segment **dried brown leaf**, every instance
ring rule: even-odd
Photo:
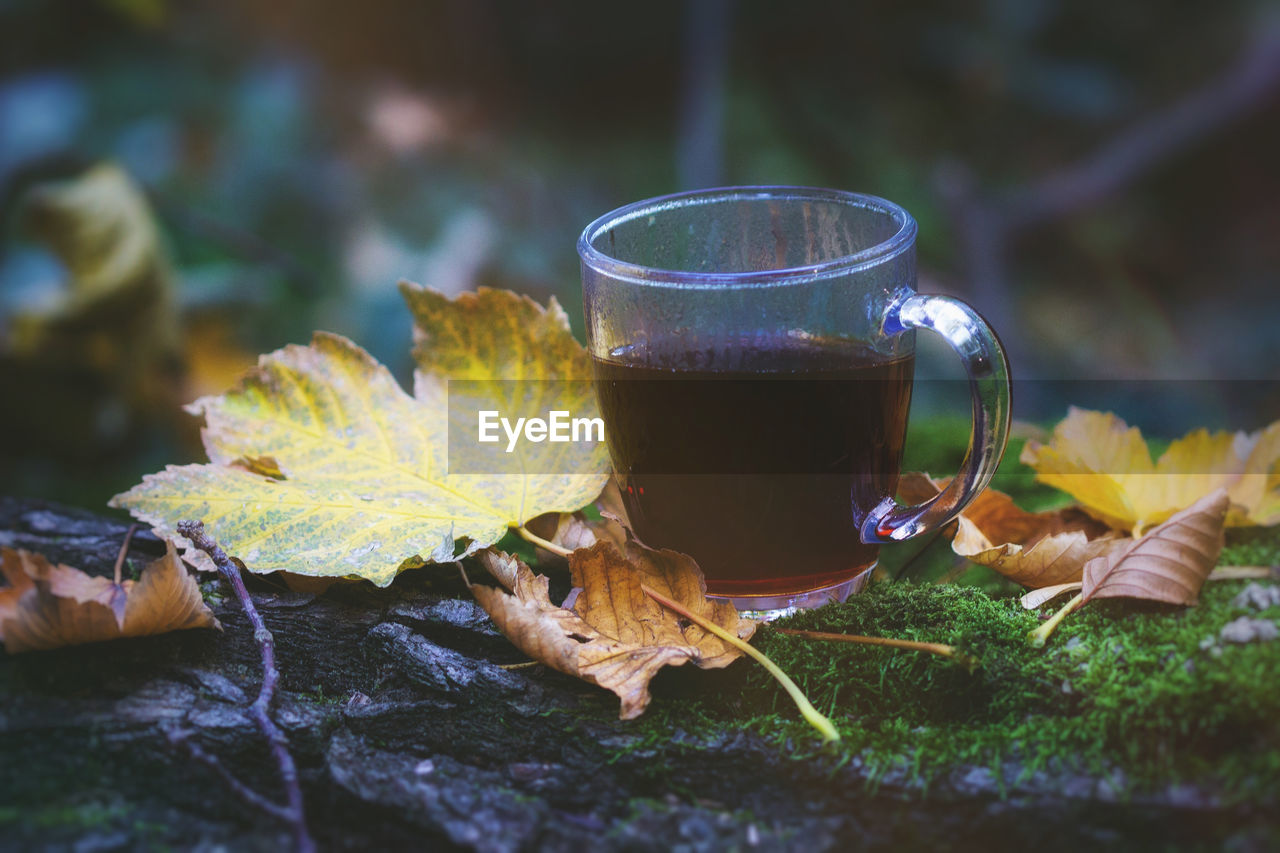
[[[1082,587],[1083,581],[1075,581],[1033,589],[1020,597],[1020,603],[1025,609],[1033,610],[1068,592],[1078,592]]]
[[[581,677],[577,653],[579,645],[600,639],[592,627],[583,621],[572,610],[559,607],[549,600],[548,577],[534,574],[530,568],[516,557],[491,548],[476,553],[476,558],[506,590],[480,585],[471,585],[472,593],[494,622],[498,629],[530,657],[566,674]]]
[[[1083,600],[1113,597],[1139,598],[1175,604],[1190,605],[1197,603],[1199,591],[1215,565],[1223,547],[1225,519],[1231,502],[1225,489],[1219,489],[1174,515],[1120,552],[1091,560],[1084,568]]]
[[[123,584],[128,583],[131,587],[133,582],[125,581],[118,585],[110,578],[99,576],[90,576],[78,570],[65,566],[57,566],[49,576],[49,590],[55,597],[69,599],[81,604],[96,603],[110,611],[119,628],[123,628],[126,612],[129,588]]]
[[[7,585],[0,587],[0,641],[3,641],[3,628],[5,621],[17,615],[18,602],[24,594],[33,589],[36,580],[46,580],[53,566],[41,555],[3,547],[0,551],[0,571]]]
[[[126,580],[117,586],[109,578],[93,577],[67,565],[53,565],[41,554],[5,548],[0,549],[4,575],[10,586],[0,589],[0,636],[8,653],[60,647],[126,637],[141,636],[191,628],[220,626],[202,600],[198,586],[182,564],[172,543],[168,543],[166,555],[146,566],[137,582]]]
[[[503,633],[525,653],[547,665],[615,692],[622,701],[620,716],[625,720],[640,716],[650,701],[648,683],[662,667],[690,662],[702,668],[723,668],[741,655],[737,649],[695,624],[689,624],[648,597],[641,588],[647,586],[743,639],[751,637],[757,623],[740,617],[731,603],[707,600],[703,576],[692,559],[672,551],[655,551],[631,540],[622,547],[603,535],[592,546],[575,551],[569,559],[574,582],[582,590],[571,609],[555,606],[549,599],[547,578],[536,574],[516,558],[490,549],[478,554],[479,560],[507,591],[478,585],[471,587],[475,597]]]
[[[985,489],[959,516],[952,546],[954,552],[975,563],[990,567],[1017,583],[1034,589],[1079,581],[1084,566],[1088,561],[1124,549],[1132,540],[1118,536],[1105,525],[1075,508],[1036,513],[1024,511],[1008,495],[993,489]],[[927,474],[913,472],[902,476],[899,487],[899,498],[914,503],[928,499],[945,487],[947,480],[932,481]]]

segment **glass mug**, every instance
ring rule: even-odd
[[[691,554],[706,575],[708,594],[731,599],[740,609],[772,613],[839,600],[862,587],[876,564],[880,543],[906,539],[949,522],[987,485],[1005,451],[1011,397],[1007,364],[996,334],[971,307],[951,297],[915,294],[915,221],[903,208],[880,198],[835,190],[792,187],[739,187],[681,193],[624,206],[590,223],[579,240],[588,347],[609,450],[633,530],[643,543]],[[902,507],[895,500],[911,395],[916,328],[938,332],[955,350],[968,370],[974,427],[961,471],[939,495],[921,505]]]

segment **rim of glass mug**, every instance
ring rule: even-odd
[[[881,197],[848,191],[802,186],[762,185],[758,186],[722,187],[681,192],[647,199],[623,206],[601,216],[588,224],[578,239],[577,248],[582,262],[601,274],[639,285],[688,289],[711,288],[741,288],[783,286],[849,274],[884,262],[909,249],[915,243],[917,222],[904,208]],[[878,243],[856,252],[810,265],[732,272],[710,272],[653,267],[627,262],[610,256],[596,246],[596,241],[613,229],[640,218],[687,207],[731,201],[757,201],[761,200],[818,201],[834,202],[889,215],[898,226],[894,234]]]

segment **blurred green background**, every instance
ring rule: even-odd
[[[1071,401],[1111,408],[1155,434],[1174,435],[1199,424],[1255,430],[1277,414],[1280,346],[1280,27],[1271,4],[1239,0],[1208,4],[1043,0],[901,3],[650,2],[642,5],[421,0],[181,3],[164,0],[0,0],[0,445],[0,493],[57,498],[94,507],[164,464],[202,459],[194,427],[177,405],[224,389],[255,356],[326,328],[350,336],[407,378],[411,327],[394,286],[401,276],[453,292],[486,284],[562,300],[582,333],[575,237],[591,218],[634,199],[716,184],[791,183],[847,188],[895,199],[919,219],[921,288],[970,299],[1003,334],[1017,379],[1015,417],[1052,423]],[[138,304],[69,303],[68,260],[52,249],[39,187],[115,162],[155,218],[161,263],[145,273],[172,304],[159,313]],[[955,377],[946,355],[925,346],[920,370],[928,376]],[[916,423],[960,402],[921,389]],[[65,327],[32,345],[27,331],[62,311]],[[1145,403],[1115,380],[1149,381]]]

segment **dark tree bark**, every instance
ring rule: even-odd
[[[521,659],[447,570],[407,573],[386,591],[364,585],[338,586],[322,596],[270,590],[255,578],[253,599],[274,636],[281,679],[274,713],[300,769],[310,829],[321,849],[632,850],[815,849],[900,847],[1063,849],[1087,843],[1113,846],[1258,845],[1274,837],[1267,814],[1217,805],[1207,795],[1187,790],[1120,803],[1105,779],[1039,773],[1018,781],[1020,768],[959,767],[925,791],[904,772],[869,782],[857,759],[842,766],[820,754],[801,759],[746,733],[699,739],[677,728],[656,743],[633,723],[619,722],[613,696],[541,668],[506,670],[500,664]],[[275,765],[248,708],[261,680],[259,649],[235,598],[211,576],[203,584],[226,631],[198,631],[0,658],[0,849],[135,849],[161,845],[183,849],[226,843],[236,849],[289,849],[289,828],[245,805],[218,776],[171,741],[173,731],[185,731],[240,779],[277,803],[282,798]],[[128,524],[48,504],[0,498],[0,545],[32,549],[90,572],[108,574]],[[161,542],[139,533],[130,553],[135,560],[159,555]],[[679,671],[658,686],[656,702],[694,682]],[[697,684],[733,685],[732,673],[696,673]]]

